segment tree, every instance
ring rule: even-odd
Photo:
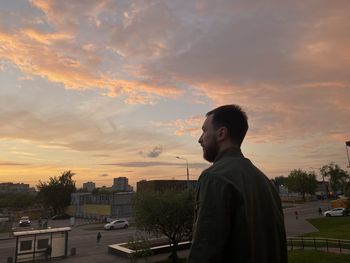
[[[350,180],[349,182],[348,180],[344,187],[344,195],[350,199]],[[349,206],[350,204],[350,200],[349,201]]]
[[[37,196],[36,194],[20,193],[17,193],[13,194],[4,194],[0,195],[0,208],[27,208],[33,206],[38,203]]]
[[[329,182],[332,189],[336,195],[337,191],[341,191],[345,194],[347,182],[349,178],[349,174],[345,171],[339,167],[339,165],[333,162],[329,163],[330,164],[324,165],[321,169],[320,167],[320,172],[323,177],[325,177],[329,178]]]
[[[282,185],[286,185],[287,179],[287,177],[282,176],[278,176],[276,177],[272,180],[278,191],[281,190],[278,188]]]
[[[101,188],[96,188],[92,190],[94,191],[90,192],[94,195],[101,194],[108,195],[112,193],[112,192],[108,190],[104,187],[99,187]]]
[[[292,191],[301,193],[302,195],[303,201],[305,201],[305,193],[314,194],[316,189],[317,189],[317,185],[316,174],[312,172],[307,172],[300,169],[296,169],[296,170],[291,171],[288,177],[286,182],[288,189]]]
[[[64,213],[64,209],[70,204],[71,193],[76,192],[75,181],[71,178],[76,174],[70,171],[64,171],[61,176],[57,177],[50,177],[48,182],[44,182],[40,181],[37,187],[39,191],[39,196],[45,205],[52,208],[55,214],[59,214]]]
[[[185,238],[190,238],[192,231],[194,211],[194,195],[192,191],[188,190],[181,191],[171,190],[167,190],[162,192],[155,192],[153,191],[137,193],[137,194],[134,200],[134,210],[135,222],[138,229],[157,235],[164,235],[168,238],[170,246],[172,244],[172,250],[171,257],[174,263],[178,261],[177,253],[178,243],[182,241]]]

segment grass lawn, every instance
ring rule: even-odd
[[[320,232],[306,234],[303,236],[312,237],[321,237],[335,239],[345,239],[350,240],[350,216],[346,217],[325,217],[312,219],[308,219],[309,222],[317,228]],[[288,251],[288,255],[289,263],[330,263],[328,262],[346,263],[350,262],[350,254],[344,254],[328,253],[320,251],[310,250],[295,250],[293,251]],[[172,261],[161,261],[157,263],[169,263]],[[181,259],[183,260],[178,262],[181,263],[186,262],[186,259]]]
[[[296,251],[289,251],[288,254],[288,262],[291,263],[326,263],[333,262],[342,263],[346,263],[350,262],[350,255],[346,254],[342,254],[328,253],[319,251],[309,250],[300,250]]]
[[[304,236],[311,237],[321,237],[328,238],[341,239],[345,239],[350,240],[350,218],[349,216],[347,217],[325,217],[312,219],[308,219],[309,222],[317,228],[320,232],[310,233],[304,235]]]
[[[300,250],[296,251],[288,251],[288,259],[289,263],[326,263],[333,262],[342,263],[346,263],[350,262],[350,255],[344,254],[327,253],[319,251],[309,250]],[[156,263],[170,263],[173,261],[169,260],[164,260],[166,261],[159,261]],[[187,259],[179,259],[178,263],[185,263]]]

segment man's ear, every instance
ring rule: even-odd
[[[220,127],[217,131],[217,139],[220,141],[225,140],[227,138],[228,134],[228,129],[225,127],[224,126]]]

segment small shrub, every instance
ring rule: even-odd
[[[148,262],[148,257],[152,256],[153,254],[152,250],[150,249],[151,245],[149,241],[146,237],[142,236],[136,235],[136,237],[131,238],[128,242],[128,243],[127,247],[132,250],[134,250],[134,252],[129,255],[129,262],[132,263],[136,263],[139,258],[143,258],[144,262]]]

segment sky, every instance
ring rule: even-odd
[[[345,141],[350,140],[350,1],[344,0],[276,1],[174,0],[98,0],[71,1],[59,0],[13,0],[0,2],[0,182],[22,182],[35,186],[39,180],[45,181],[68,170],[74,171],[77,186],[91,180],[98,186],[111,186],[114,177],[126,176],[133,187],[140,180],[169,179],[186,179],[186,161],[175,156],[188,159],[190,179],[197,179],[203,169],[210,166],[203,158],[198,140],[206,113],[215,107],[225,104],[238,104],[247,112],[250,128],[242,148],[244,155],[255,163],[270,178],[282,175],[287,176],[292,169],[316,170],[333,161],[345,169],[347,164]]]

